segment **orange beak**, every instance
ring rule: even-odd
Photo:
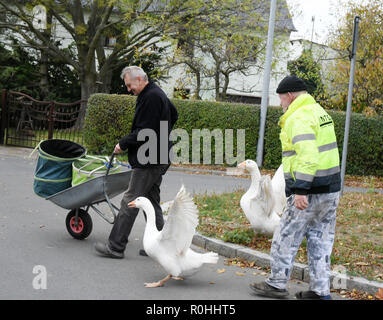
[[[240,165],[239,163],[237,167],[243,169],[247,168],[246,167],[246,162],[244,161],[240,163]]]
[[[128,202],[128,207],[132,208],[136,208],[136,203],[134,199],[133,202],[132,200],[129,204]]]

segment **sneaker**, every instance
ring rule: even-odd
[[[96,251],[104,256],[117,259],[122,259],[124,258],[124,254],[123,252],[119,252],[111,249],[108,244],[98,242],[96,243],[95,243],[94,247]]]
[[[278,289],[274,287],[271,286],[265,282],[260,282],[262,283],[256,283],[250,284],[250,287],[255,294],[268,297],[276,298],[280,298],[287,297],[289,294],[287,290],[285,289]]]
[[[139,255],[144,256],[148,256],[148,255],[145,251],[144,249],[140,249],[139,251]]]
[[[331,295],[321,296],[312,291],[308,290],[310,291],[301,291],[296,293],[295,296],[297,299],[304,300],[332,300]]]

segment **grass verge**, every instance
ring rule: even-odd
[[[340,201],[337,212],[336,235],[331,260],[333,268],[339,265],[344,266],[350,276],[359,276],[370,280],[383,281],[383,195],[374,192],[362,193],[345,193]],[[270,252],[272,237],[255,233],[252,229],[240,206],[240,197],[246,192],[242,190],[236,192],[217,195],[196,195],[194,199],[200,211],[200,223],[197,230],[203,235],[246,246],[266,253]],[[307,264],[306,240],[304,240],[296,256],[296,261]]]

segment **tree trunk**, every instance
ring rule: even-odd
[[[106,70],[108,71],[103,71],[102,69],[98,76],[98,81],[97,92],[104,93],[110,93],[112,84],[113,70],[109,69]]]
[[[201,84],[201,76],[200,72],[195,72],[196,78],[196,88],[194,94],[193,99],[197,100],[201,100],[200,94]]]
[[[220,98],[221,98],[221,101],[225,101],[226,100],[226,96],[229,83],[229,74],[224,74],[224,77],[225,79],[222,91]]]
[[[39,71],[40,75],[40,81],[39,85],[41,90],[42,96],[40,99],[45,100],[47,96],[48,96],[50,91],[49,84],[49,75],[48,71],[49,57],[45,50],[41,50],[40,61],[40,67]],[[47,14],[47,21],[46,19],[47,28],[43,32],[45,36],[46,37],[50,39],[51,38],[52,28],[52,13],[48,7]]]
[[[40,65],[39,71],[40,75],[40,81],[39,86],[41,91],[41,95],[40,100],[45,100],[49,94],[50,90],[49,89],[49,84],[48,65],[48,57],[46,53],[42,50],[41,52]]]
[[[215,80],[215,95],[216,101],[221,101],[220,90],[219,92],[220,86],[220,81],[219,77],[220,73],[217,71],[215,74],[214,78]]]
[[[88,100],[91,94],[95,93],[96,91],[97,86],[96,81],[96,75],[93,73],[88,73],[81,77],[81,100]],[[87,108],[87,102],[82,102],[81,105],[78,118],[75,125],[75,128],[81,130],[83,127],[85,119]]]

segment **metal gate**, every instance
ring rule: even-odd
[[[60,103],[53,101],[38,101],[23,93],[12,91],[2,90],[0,132],[0,144],[33,148],[37,146],[40,141],[48,139],[64,139],[83,144],[83,137],[81,132],[81,128],[77,128],[75,125],[79,115],[79,111],[82,103],[86,103],[88,100],[81,100],[71,103]]]

